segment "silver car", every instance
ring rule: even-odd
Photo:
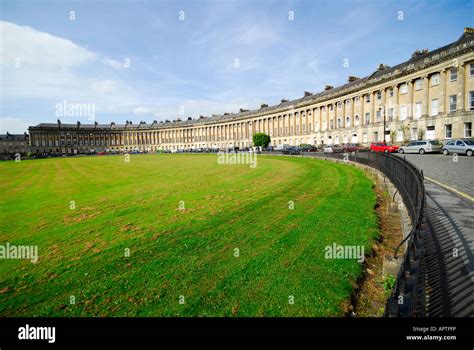
[[[417,141],[413,141],[406,145],[399,148],[399,153],[417,153],[421,154],[430,153],[440,153],[443,148],[443,143],[437,140],[421,140]]]
[[[473,155],[474,147],[474,139],[456,139],[458,140],[454,140],[447,142],[442,151],[444,155],[448,155],[452,153],[461,154],[466,154],[467,156],[471,156]]]

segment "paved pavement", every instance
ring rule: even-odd
[[[474,157],[469,157],[461,155],[456,158],[451,155],[449,156],[445,156],[441,154],[427,154],[423,155],[415,154],[407,154],[403,155],[399,154],[401,157],[405,156],[406,158],[420,169],[423,170],[424,176],[435,180],[449,186],[474,198]]]
[[[439,316],[474,317],[474,157],[459,156],[455,157],[438,154],[404,154],[405,158],[423,171],[425,178],[425,188],[427,196],[426,216],[431,229],[431,234],[425,238],[425,256],[427,264],[427,293],[429,297],[428,308],[428,315],[434,317]]]
[[[443,316],[448,317],[474,317],[474,202],[458,196],[431,182],[425,180],[425,187],[427,195],[427,209],[426,215],[431,231],[430,235],[424,238],[425,244],[425,253],[427,272],[428,316],[433,317]]]

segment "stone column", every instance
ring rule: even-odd
[[[299,112],[294,112],[293,115],[293,119],[294,135],[297,135],[298,134],[297,129],[297,121],[299,117]]]
[[[326,130],[329,130],[330,126],[329,115],[329,105],[325,105],[324,108],[325,106],[324,110],[325,109],[323,113],[323,118],[325,119],[326,123]]]
[[[439,99],[439,104],[438,108],[440,113],[444,114],[449,112],[448,108],[447,108],[449,101],[447,101],[448,96],[446,96],[446,83],[447,73],[446,69],[442,69],[440,72],[440,83],[439,90],[440,88]]]
[[[465,77],[469,75],[464,70],[468,69],[466,64],[464,63],[466,62],[460,62],[458,68],[458,75],[457,84],[458,86],[457,101],[458,99],[456,108],[458,111],[462,111],[469,110],[469,106],[465,106],[465,101],[468,101],[468,98],[465,97],[468,92],[465,88]]]
[[[286,125],[288,129],[287,135],[291,135],[291,121],[292,123],[291,113],[289,113],[286,115],[287,121]]]
[[[393,86],[394,101],[393,112],[393,120],[396,121],[398,120],[399,101],[399,89],[398,85],[397,85]]]
[[[411,80],[407,82],[408,94],[407,114],[407,119],[409,120],[413,119],[413,101],[414,85],[412,80]]]
[[[302,135],[304,132],[303,125],[304,127],[306,116],[305,117],[305,112],[304,110],[299,112],[299,118],[300,130],[299,134]]]
[[[349,113],[351,127],[354,127],[355,123],[355,100],[353,96],[350,100],[350,115]]]
[[[369,93],[370,97],[370,106],[371,120],[371,124],[375,124],[376,120],[376,115],[375,110],[376,112],[375,103],[375,94],[372,92]]]
[[[427,75],[426,75],[422,77],[423,85],[423,91],[422,110],[422,117],[427,117],[429,114],[430,103],[429,94],[429,79]]]
[[[305,134],[308,135],[309,133],[309,125],[311,118],[310,113],[311,115],[311,111],[310,109],[306,109],[305,112],[305,118],[304,122],[305,126]],[[309,138],[310,137],[307,137],[305,138],[306,142],[304,143],[309,143],[307,142]]]
[[[342,128],[346,128],[346,120],[345,122],[346,116],[346,100],[343,100],[342,103],[342,113],[341,126]]]

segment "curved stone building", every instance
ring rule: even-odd
[[[42,124],[29,128],[31,151],[40,152],[84,153],[93,149],[97,151],[129,151],[137,149],[145,151],[208,148],[251,147],[252,135],[257,132],[265,132],[271,136],[272,145],[326,144],[358,143],[367,144],[385,139],[392,142],[400,143],[415,139],[437,139],[444,140],[452,138],[472,137],[472,125],[474,117],[474,28],[466,28],[462,36],[456,41],[433,51],[416,50],[407,61],[392,67],[380,64],[377,70],[367,77],[360,78],[349,76],[347,84],[337,87],[327,86],[325,91],[317,93],[305,92],[303,97],[292,101],[282,100],[280,104],[273,106],[262,104],[259,109],[194,119],[134,124],[128,122],[124,124],[64,124],[60,123]]]

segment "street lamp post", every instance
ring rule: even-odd
[[[384,145],[386,142],[386,126],[385,109],[385,104],[381,103],[379,107],[380,112],[381,111],[383,119],[383,139]]]

